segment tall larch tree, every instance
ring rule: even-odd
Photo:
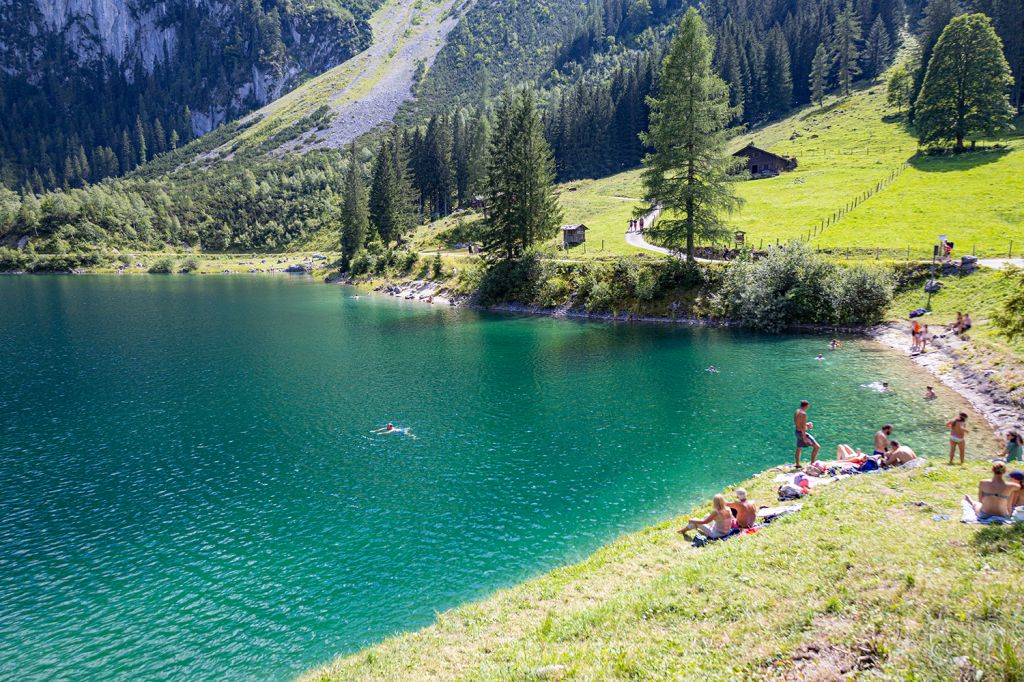
[[[1014,110],[1009,101],[1008,92],[1013,85],[1012,75],[990,18],[980,13],[957,16],[949,22],[935,46],[916,105],[916,125],[920,144],[929,144],[953,141],[955,151],[963,151],[965,139],[991,135],[1011,128]]]
[[[729,104],[729,89],[712,69],[713,42],[703,20],[693,7],[684,15],[663,65],[660,95],[650,99],[651,113],[650,131],[643,136],[644,142],[654,150],[645,157],[642,178],[647,202],[664,209],[664,216],[650,232],[655,239],[671,249],[678,250],[685,244],[687,258],[693,262],[696,238],[715,239],[727,232],[722,214],[739,207],[729,175],[736,161],[726,153],[727,128],[737,112]]]

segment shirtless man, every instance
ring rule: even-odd
[[[811,461],[812,465],[816,461],[820,446],[809,431],[813,427],[813,423],[808,421],[807,409],[809,408],[809,401],[803,400],[800,404],[800,408],[794,413],[794,422],[796,437],[795,463],[798,468],[801,466],[801,453],[803,448],[808,447],[813,447]]]
[[[879,455],[886,456],[889,450],[889,437],[892,433],[894,427],[890,424],[886,424],[877,432],[874,435],[873,455]]]
[[[933,400],[937,398],[937,395],[934,390],[932,386],[927,386],[925,394],[923,399],[929,400]]]
[[[751,528],[756,524],[757,509],[756,505],[752,502],[748,500],[745,489],[740,488],[735,491],[737,497],[737,501],[728,503],[728,507],[735,513],[737,527],[743,529]]]
[[[964,464],[967,428],[966,427],[966,421],[969,416],[965,413],[960,413],[957,418],[949,421],[945,424],[946,428],[950,429],[950,444],[949,465],[954,464],[954,454],[959,447],[959,453],[960,465]]]
[[[901,446],[899,442],[892,440],[889,444],[891,448],[884,461],[885,466],[897,466],[905,464],[916,459],[916,453],[910,448],[906,446]]]

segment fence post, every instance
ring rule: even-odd
[[[910,258],[910,246],[908,243],[907,250],[907,259],[909,262]]]
[[[1013,248],[1013,241],[1011,238],[1010,242],[1008,258],[1012,258]]]

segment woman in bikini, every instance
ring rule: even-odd
[[[974,506],[979,521],[986,521],[994,517],[1008,519],[1013,513],[1011,502],[1021,488],[1015,483],[1007,482],[1003,477],[1006,473],[1006,464],[997,461],[992,467],[992,479],[979,482],[978,493],[979,499],[976,503],[969,496],[965,495],[965,500]]]
[[[677,531],[686,537],[691,530],[698,530],[710,539],[718,539],[728,536],[735,527],[733,516],[723,495],[719,494],[714,496],[712,503],[713,508],[710,514],[702,519],[690,519],[685,527]]]
[[[960,464],[963,465],[965,457],[966,423],[968,415],[961,412],[957,418],[949,421],[944,425],[951,431],[949,436],[950,444],[949,464],[953,464],[956,450],[959,449]]]

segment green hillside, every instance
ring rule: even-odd
[[[994,257],[1007,257],[1012,239],[1016,256],[1024,253],[1024,140],[1020,132],[988,144],[984,150],[958,155],[917,155],[917,143],[901,115],[885,103],[886,91],[883,83],[860,88],[850,98],[826,100],[825,107],[809,106],[774,124],[736,137],[732,148],[737,149],[750,142],[781,155],[797,157],[798,169],[773,178],[745,181],[736,186],[744,206],[728,220],[735,229],[747,231],[747,240],[756,247],[810,237],[812,245],[848,257],[906,257],[908,245],[913,259],[927,258],[938,234],[946,233],[962,252]],[[623,233],[637,203],[614,198],[642,196],[639,171],[631,171],[600,180],[567,183],[561,187],[566,222],[584,222],[593,229],[587,239],[606,239],[606,250],[618,255],[637,251],[623,242]],[[897,172],[897,178],[825,230],[812,233],[834,213]]]

